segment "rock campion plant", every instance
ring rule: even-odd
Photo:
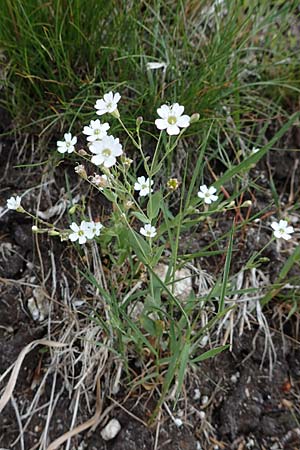
[[[157,180],[164,169],[164,164],[175,155],[174,151],[187,128],[199,120],[199,114],[184,115],[184,106],[175,103],[171,105],[165,104],[156,110],[159,117],[154,122],[159,135],[153,138],[155,145],[151,158],[143,149],[141,134],[142,118],[138,116],[134,133],[125,126],[119,108],[121,97],[119,93],[109,92],[95,104],[96,113],[99,117],[106,115],[117,121],[127,137],[125,149],[119,138],[109,134],[110,124],[99,119],[92,120],[82,129],[87,142],[85,149],[76,150],[77,137],[68,132],[61,141],[57,141],[57,150],[61,155],[83,159],[75,168],[76,173],[108,200],[112,206],[110,217],[102,222],[97,218],[93,220],[87,217],[85,210],[74,207],[69,211],[75,218],[68,229],[61,229],[37,218],[33,231],[37,233],[45,232],[83,246],[89,246],[91,242],[100,243],[100,251],[110,255],[112,265],[128,264],[132,272],[130,279],[122,281],[123,289],[123,298],[116,300],[113,292],[100,290],[100,294],[108,304],[108,322],[116,325],[118,346],[119,355],[126,359],[124,344],[132,344],[147,368],[145,372],[147,379],[156,384],[161,384],[161,398],[159,406],[175,381],[176,396],[180,393],[187,367],[191,366],[224,350],[226,345],[214,346],[199,356],[199,348],[208,342],[210,328],[227,317],[225,297],[228,293],[230,263],[235,225],[231,226],[231,239],[227,251],[223,278],[218,285],[206,290],[202,297],[197,297],[192,288],[191,273],[182,271],[186,265],[180,256],[179,245],[181,235],[190,231],[205,220],[212,227],[210,220],[216,214],[235,208],[235,202],[224,196],[224,190],[216,185],[206,186],[198,173],[202,160],[199,156],[192,179],[187,190],[187,173],[182,175],[183,184],[175,177],[167,179],[164,185],[160,186]],[[285,219],[271,224],[274,234],[269,243],[274,239],[290,240],[294,230]],[[23,208],[20,196],[10,198],[7,202],[7,208],[34,216]],[[203,309],[208,301],[210,305],[213,298],[216,302],[213,318],[203,322]],[[171,206],[172,193],[180,191],[179,209],[175,212]],[[178,283],[187,281],[185,295],[179,294]],[[255,146],[250,153],[250,159],[261,152]],[[139,152],[139,162],[132,154],[132,148]],[[93,275],[89,273],[88,278],[91,282],[97,284]],[[163,266],[162,272],[156,268]]]

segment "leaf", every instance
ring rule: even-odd
[[[147,208],[147,215],[150,220],[150,221],[158,216],[159,210],[161,207],[162,199],[162,195],[160,191],[159,191],[152,195],[151,195],[148,201]]]
[[[219,312],[222,312],[224,309],[225,298],[228,280],[231,261],[232,252],[233,244],[233,236],[235,229],[234,225],[233,225],[231,230],[228,248],[226,258],[224,270],[223,279],[220,297],[219,306]]]
[[[267,145],[261,148],[259,152],[253,154],[239,164],[233,167],[226,171],[224,175],[219,178],[214,184],[217,189],[233,177],[238,174],[240,174],[248,170],[251,166],[259,161],[267,152],[289,129],[300,115],[300,113],[296,111],[292,116],[273,137],[268,143]]]
[[[300,261],[300,245],[298,245],[295,249],[294,251],[289,257],[282,268],[276,281],[275,285],[282,283],[285,278],[288,274],[289,272],[296,262]],[[264,296],[261,300],[261,305],[264,306],[278,294],[282,288],[281,285],[280,287],[272,289],[271,291]]]
[[[135,211],[133,212],[132,213],[133,217],[134,216],[143,223],[149,223],[149,220],[146,215],[136,211]]]
[[[148,256],[150,255],[151,251],[149,244],[137,233],[133,230],[129,230],[131,231],[128,234],[128,238],[130,245],[138,258],[142,262],[146,264],[147,264]]]
[[[192,360],[190,361],[193,363],[197,363],[213,357],[222,352],[228,348],[229,348],[229,344],[222,346],[209,350],[198,356]]]

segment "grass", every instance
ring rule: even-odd
[[[289,274],[293,267],[299,268],[299,246],[294,247],[282,263],[276,283],[271,283],[264,274],[265,250],[273,241],[260,244],[264,251],[249,248],[253,234],[268,230],[270,217],[298,216],[300,208],[295,195],[288,202],[271,176],[267,186],[262,183],[256,170],[260,161],[269,153],[280,150],[284,138],[294,125],[299,123],[299,113],[293,113],[299,91],[299,64],[296,38],[290,33],[291,23],[297,19],[298,2],[241,1],[220,3],[212,11],[213,1],[121,2],[72,0],[50,2],[6,0],[0,19],[0,45],[3,51],[2,67],[4,92],[0,101],[12,116],[17,127],[31,131],[50,140],[68,130],[75,134],[94,116],[94,101],[111,88],[122,94],[120,112],[126,128],[117,120],[111,122],[113,135],[118,136],[134,161],[130,170],[122,166],[114,171],[113,188],[100,191],[112,205],[109,219],[103,218],[107,229],[99,239],[100,246],[92,244],[90,253],[78,245],[74,264],[78,279],[89,283],[94,297],[101,302],[81,316],[78,312],[76,330],[66,337],[63,330],[58,337],[68,341],[73,352],[74,341],[82,340],[82,346],[90,345],[87,356],[93,360],[92,373],[96,371],[95,355],[99,353],[102,361],[117,369],[132,390],[142,388],[160,394],[151,419],[158,417],[164,402],[176,405],[188,374],[203,360],[234,346],[234,334],[241,333],[253,318],[265,334],[271,367],[275,359],[265,312],[259,307],[284,296],[287,283],[298,284]],[[158,138],[152,122],[161,103],[176,101],[184,105],[186,113],[199,112],[200,120],[188,128],[177,146],[163,134]],[[137,202],[130,188],[139,173],[155,179],[155,192],[143,205]],[[177,269],[188,268],[198,290],[183,301],[175,294]],[[196,194],[199,185],[205,182],[217,187],[220,199],[210,209],[202,207]],[[95,214],[84,201],[69,210],[69,221],[79,221]],[[160,229],[156,240],[145,240],[138,232],[138,226],[150,220]],[[85,379],[88,362],[80,355],[80,379],[86,391],[92,391],[93,383]],[[166,179],[177,176],[181,188],[171,195],[165,191]],[[163,281],[156,271],[157,263],[168,264],[167,278]],[[164,62],[166,69],[149,70],[148,62]],[[52,152],[46,167],[63,162]],[[189,243],[204,236],[209,238],[193,250]],[[68,360],[63,353],[54,359],[67,367]],[[72,379],[75,356],[65,378]],[[137,116],[145,117],[140,129],[135,125]],[[74,197],[74,188],[67,186],[69,198]],[[266,196],[262,210],[255,204]],[[78,162],[79,154],[69,156],[73,163]],[[293,311],[299,297],[293,293]],[[138,307],[142,307],[136,319],[133,311]],[[257,153],[251,153],[252,146],[261,148]],[[136,368],[131,362],[138,358],[139,364]],[[113,386],[117,387],[120,380],[117,376]],[[67,237],[66,230],[57,232]]]

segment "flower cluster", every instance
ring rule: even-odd
[[[78,225],[74,222],[70,225],[70,229],[74,232],[69,234],[69,239],[73,242],[74,242],[78,240],[79,244],[84,244],[89,240],[93,239],[95,236],[99,236],[103,227],[103,226],[100,222],[88,221],[82,221],[80,225]]]

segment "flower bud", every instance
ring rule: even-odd
[[[124,155],[122,155],[121,158],[121,160],[123,164],[126,168],[129,168],[133,161],[133,160],[129,158]]]
[[[81,149],[78,151],[79,155],[84,156],[88,155],[88,153],[83,149]]]
[[[53,230],[49,230],[48,233],[49,236],[58,236],[61,234],[57,231],[52,229]]]
[[[199,113],[196,113],[192,114],[192,115],[190,119],[190,124],[192,124],[198,122],[200,118],[200,114]]]
[[[69,210],[69,214],[73,215],[75,213],[78,206],[78,204],[77,206],[76,204],[72,206]]]
[[[248,207],[252,206],[252,201],[250,200],[246,200],[246,201],[242,203],[241,207]]]
[[[139,128],[143,121],[143,117],[142,116],[138,116],[140,117],[137,117],[136,122],[136,126]]]
[[[80,164],[76,166],[75,169],[74,169],[77,174],[84,179],[87,179],[87,175],[84,165]]]

